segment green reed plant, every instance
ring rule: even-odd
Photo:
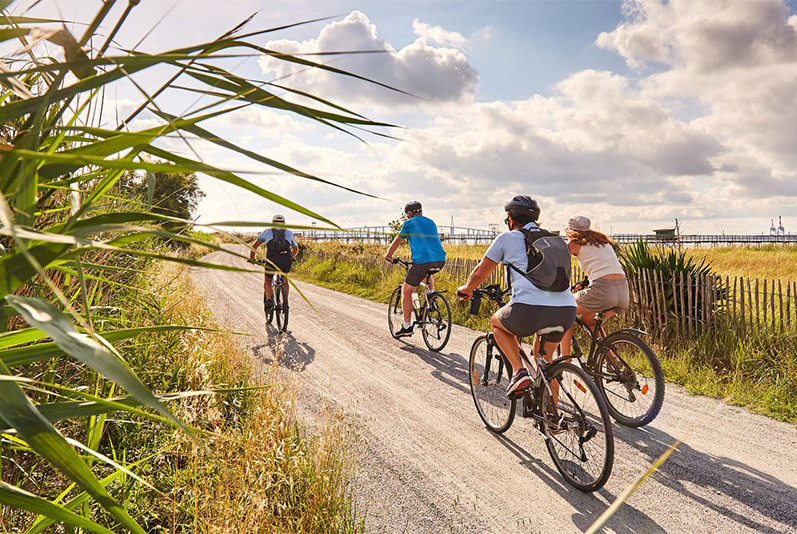
[[[114,48],[114,37],[138,2],[96,1],[97,12],[80,33],[74,36],[60,20],[33,19],[17,14],[14,0],[0,0],[0,48],[4,67],[0,74],[0,236],[7,253],[0,257],[0,296],[4,302],[0,338],[0,421],[5,445],[34,456],[59,475],[60,497],[53,499],[54,486],[38,492],[0,481],[0,503],[39,515],[36,525],[48,520],[95,532],[146,531],[124,506],[124,496],[109,489],[115,481],[136,478],[124,460],[100,455],[96,450],[107,427],[105,414],[122,411],[191,432],[165,404],[174,396],[152,394],[116,346],[155,328],[121,323],[112,314],[104,316],[95,309],[105,294],[126,286],[110,274],[117,268],[134,267],[136,259],[159,259],[210,268],[230,269],[171,254],[152,247],[153,237],[220,250],[219,245],[168,230],[173,222],[183,226],[192,222],[156,213],[148,203],[131,207],[117,186],[126,172],[146,173],[150,200],[157,173],[180,174],[201,173],[331,225],[331,221],[228,170],[179,154],[161,141],[168,136],[179,138],[191,150],[191,138],[206,141],[284,173],[289,178],[335,184],[233,143],[207,129],[211,120],[248,107],[276,108],[342,131],[389,125],[372,121],[324,100],[281,85],[242,77],[224,68],[228,58],[263,55],[340,75],[349,74],[306,58],[287,55],[255,45],[254,40],[281,27],[245,33],[243,24],[207,42],[153,54]],[[117,83],[132,81],[142,94],[142,105],[115,126],[102,123],[103,96]],[[155,92],[147,93],[134,81],[138,74],[159,67],[172,73]],[[168,110],[167,96],[176,92],[203,99],[204,105],[184,114]],[[62,385],[63,370],[95,376],[93,388],[72,388]],[[88,421],[84,441],[68,440],[58,427],[73,419]],[[130,125],[145,112],[157,118],[159,125],[136,130]],[[45,375],[28,375],[32,364],[50,367]],[[97,255],[107,255],[102,263],[93,262]],[[98,465],[112,474],[99,476]],[[313,105],[291,101],[293,95]],[[99,30],[104,24],[113,28],[110,33]],[[123,390],[128,396],[114,397]]]

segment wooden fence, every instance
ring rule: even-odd
[[[630,314],[635,323],[643,326],[652,333],[662,334],[668,332],[688,336],[732,326],[753,330],[765,330],[782,333],[797,331],[797,282],[775,279],[760,279],[737,276],[733,277],[716,275],[679,273],[671,277],[662,276],[657,270],[640,269],[627,273],[631,299]],[[353,257],[345,254],[308,250],[304,253],[310,253],[322,259],[342,260],[353,259],[359,263],[380,270],[386,275],[403,267],[385,262],[383,258],[365,255]],[[445,272],[447,276],[464,283],[479,260],[451,258],[446,261]],[[487,283],[505,284],[505,268],[494,270]],[[580,281],[584,274],[575,261],[573,265],[572,282]]]

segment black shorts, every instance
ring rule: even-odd
[[[292,257],[290,253],[274,255],[267,255],[267,259],[274,264],[278,269],[284,273],[289,273],[291,269],[292,265]],[[273,273],[269,272],[271,270],[271,266],[267,266],[266,277],[270,279],[273,278]]]
[[[437,262],[419,263],[414,264],[409,268],[404,282],[411,286],[416,287],[426,278],[430,270],[435,269],[440,270],[445,266],[445,261],[441,261]]]
[[[561,342],[564,333],[574,324],[576,308],[570,306],[560,307],[533,305],[515,303],[506,305],[497,311],[497,315],[502,325],[508,330],[519,337],[527,337],[532,335],[542,328],[561,326],[565,331],[546,334],[547,342]]]

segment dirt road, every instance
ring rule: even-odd
[[[616,455],[613,473],[605,488],[594,494],[585,494],[568,486],[557,472],[542,441],[526,419],[518,419],[502,437],[485,430],[474,408],[467,383],[466,358],[477,332],[455,326],[449,344],[440,355],[426,351],[419,333],[405,342],[392,339],[387,332],[386,306],[307,284],[299,286],[316,310],[292,293],[289,334],[278,336],[264,328],[262,313],[262,275],[194,269],[192,277],[203,290],[221,326],[253,334],[245,342],[253,357],[265,362],[277,361],[292,370],[304,393],[301,400],[310,418],[320,399],[342,408],[361,434],[359,500],[370,533],[579,532],[586,530],[615,498],[678,438],[685,438],[674,454],[610,521],[605,532],[638,533],[797,532],[797,428],[709,399],[690,396],[669,383],[662,414],[644,430],[615,427]],[[216,252],[206,258],[217,263],[236,264],[241,260]]]

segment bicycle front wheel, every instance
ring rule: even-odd
[[[422,328],[422,336],[425,344],[431,351],[438,352],[444,348],[450,338],[452,317],[449,304],[443,295],[439,293],[432,293],[427,297],[425,317]]]
[[[469,361],[469,382],[473,399],[480,417],[488,429],[496,433],[501,433],[507,430],[512,424],[516,410],[516,401],[507,397],[506,390],[511,379],[512,373],[511,367],[496,346],[490,344],[487,336],[483,335],[476,339],[472,346]]]
[[[402,297],[402,289],[400,285],[393,292],[389,300],[388,317],[388,325],[391,336],[395,338],[395,333],[399,331],[403,324],[403,311],[401,299]]]
[[[274,294],[274,312],[278,331],[283,332],[287,331],[289,312],[287,293],[285,286],[280,284],[275,287]]]
[[[568,362],[562,362],[549,369],[549,388],[544,382],[539,388],[537,397],[540,401],[540,411],[546,417],[542,425],[548,451],[557,469],[570,484],[583,491],[592,492],[601,488],[610,476],[614,458],[614,445],[613,432],[607,407],[597,387],[587,373],[577,366]]]
[[[646,342],[627,332],[618,332],[607,337],[599,346],[593,376],[599,389],[606,400],[610,414],[618,423],[636,428],[650,423],[659,413],[663,404],[665,385],[662,369],[655,353]]]

